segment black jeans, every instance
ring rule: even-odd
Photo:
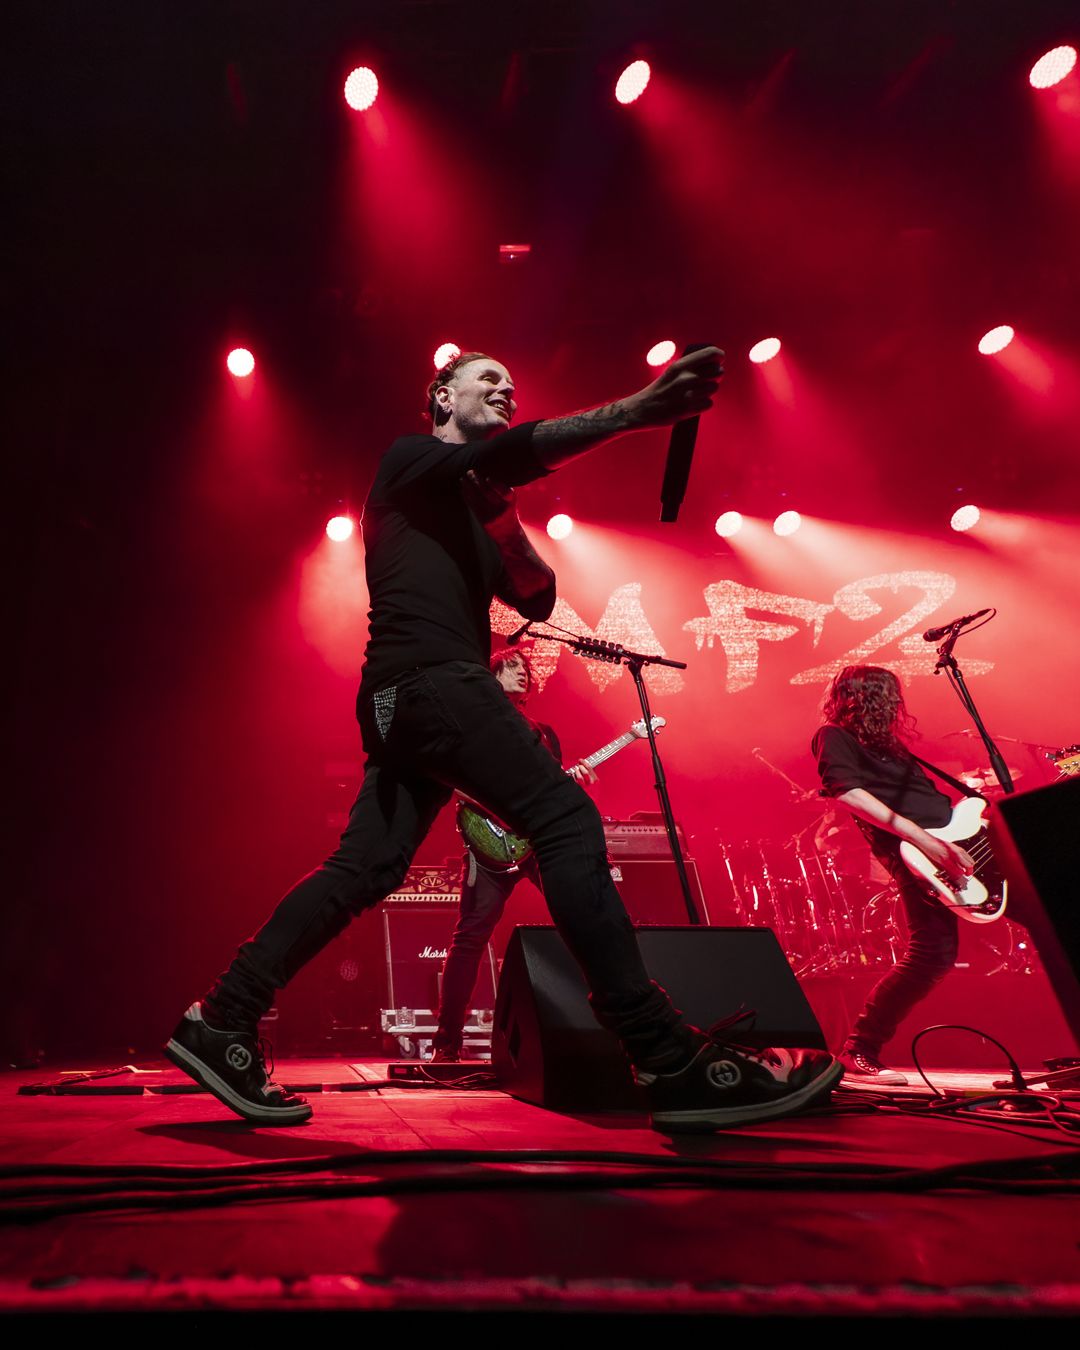
[[[645,971],[631,923],[609,873],[600,815],[585,791],[562,770],[483,665],[453,662],[406,671],[393,688],[362,699],[357,709],[367,758],[363,782],[336,852],[287,892],[265,925],[242,948],[206,997],[210,1017],[226,1025],[252,1026],[269,1008],[276,993],[363,909],[372,908],[398,886],[436,816],[457,786],[533,843],[552,920],[584,972],[597,1020],[617,1034],[634,1064],[660,1069],[685,1062],[698,1040]]]
[[[848,1037],[847,1046],[876,1055],[895,1034],[901,1021],[941,980],[955,965],[959,942],[959,919],[949,908],[930,897],[896,853],[882,851],[877,855],[898,883],[909,934],[908,947],[901,961],[881,979],[871,992]]]
[[[515,870],[490,870],[479,861],[471,849],[466,848],[463,864],[460,914],[443,969],[437,1032],[434,1039],[435,1048],[458,1053],[461,1047],[463,1029],[484,952],[503,914],[507,901],[520,880],[527,878],[542,889],[542,882],[534,855],[530,855]]]

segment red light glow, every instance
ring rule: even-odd
[[[988,355],[995,354],[1004,350],[1013,340],[1015,336],[1015,331],[1011,326],[1003,325],[986,332],[978,343],[978,349],[981,354]]]
[[[778,536],[786,537],[794,534],[801,527],[801,518],[798,512],[791,509],[780,514],[775,520],[773,526],[774,531]]]
[[[355,527],[352,519],[347,516],[336,516],[327,521],[326,530],[327,537],[335,542],[344,542],[352,536]]]
[[[226,360],[227,367],[231,374],[239,378],[249,377],[253,372],[255,367],[255,360],[253,354],[245,348],[237,348],[230,351]]]
[[[1034,64],[1029,75],[1029,81],[1032,87],[1038,89],[1050,88],[1059,83],[1073,71],[1077,62],[1077,51],[1073,46],[1063,45],[1049,51]]]
[[[651,76],[651,69],[647,61],[637,60],[623,70],[616,84],[615,97],[620,104],[627,105],[633,102],[643,94],[649,83]]]
[[[758,342],[749,350],[748,357],[751,362],[757,364],[763,364],[771,360],[778,355],[781,349],[781,341],[777,338],[768,338]]]
[[[573,530],[573,519],[565,514],[557,514],[550,518],[547,524],[547,534],[554,540],[562,540],[567,538]]]
[[[440,370],[451,361],[461,354],[461,349],[453,343],[444,343],[437,348],[433,356],[433,362],[436,370]]]
[[[950,523],[953,530],[959,532],[969,531],[977,525],[981,517],[981,513],[978,507],[974,505],[967,505],[957,509],[953,514]]]
[[[378,97],[379,83],[374,71],[367,67],[358,67],[349,74],[344,87],[344,96],[348,105],[356,111],[365,111],[373,105]]]
[[[646,356],[647,364],[655,367],[665,365],[674,357],[676,350],[676,344],[672,341],[666,340],[657,343],[649,350]]]
[[[717,520],[715,524],[715,532],[722,538],[731,538],[739,532],[743,524],[743,518],[740,512],[734,510],[730,510],[723,513]]]

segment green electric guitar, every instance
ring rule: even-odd
[[[462,795],[458,805],[457,823],[464,839],[486,868],[497,870],[510,870],[517,867],[533,850],[529,840],[515,834],[490,816],[476,803]],[[647,732],[644,720],[640,719],[626,732],[581,761],[591,770],[637,740],[647,738]],[[664,717],[652,716],[651,723],[654,732],[659,732],[666,723]]]

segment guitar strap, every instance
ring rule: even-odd
[[[912,753],[911,757],[924,768],[932,773],[966,797],[977,798],[984,801],[989,800],[984,794],[974,789],[969,785],[953,777],[928,761]]]

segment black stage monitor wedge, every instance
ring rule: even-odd
[[[991,820],[991,841],[1010,888],[1007,912],[1029,929],[1069,1029],[1080,1044],[1080,777],[1074,777],[1057,784],[1005,797],[997,804]]]
[[[584,976],[553,927],[517,927],[509,943],[497,990],[491,1059],[499,1087],[520,1099],[561,1111],[644,1110],[644,1104],[617,1039],[598,1025],[588,1003]],[[713,928],[682,926],[637,929],[645,967],[690,1022],[703,1028],[745,1006],[757,1012],[754,1030],[737,1034],[744,1044],[825,1047],[821,1029],[772,931],[764,928]]]

